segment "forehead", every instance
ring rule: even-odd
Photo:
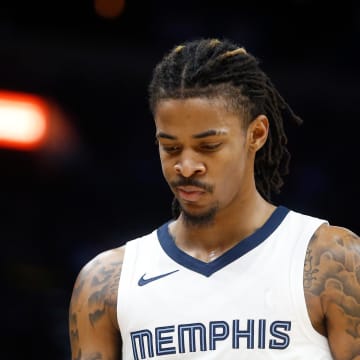
[[[230,111],[224,100],[220,99],[196,98],[189,98],[185,99],[171,99],[161,100],[158,104],[155,110],[155,122],[157,133],[164,133],[175,136],[179,134],[188,135],[192,136],[199,133],[205,132],[211,129],[229,133],[238,133],[241,129],[242,119],[239,114]]]

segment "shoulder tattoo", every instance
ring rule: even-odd
[[[88,321],[90,327],[94,327],[106,316],[110,317],[114,327],[117,327],[116,315],[117,295],[118,285],[121,271],[122,261],[109,261],[109,258],[100,256],[93,260],[83,268],[78,277],[74,286],[70,304],[69,315],[69,324],[70,340],[73,360],[101,360],[103,355],[99,352],[88,354],[84,357],[81,349],[79,336],[80,322]],[[80,320],[79,313],[86,311],[87,320],[83,318]]]
[[[320,299],[326,316],[329,307],[334,311],[340,314],[346,321],[346,332],[360,345],[360,238],[349,231],[341,231],[337,230],[327,239],[320,239],[318,231],[315,233],[309,244],[306,255],[304,267],[304,290],[314,296]]]
[[[89,309],[94,310],[89,313],[89,319],[92,325],[93,325],[104,315],[107,310],[116,311],[118,283],[119,283],[120,273],[122,262],[113,262],[106,264],[98,263],[98,271],[91,277],[90,284],[90,294],[88,300]]]

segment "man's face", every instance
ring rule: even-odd
[[[178,200],[184,214],[190,219],[206,222],[212,222],[218,212],[227,214],[245,199],[253,177],[253,169],[254,155],[250,157],[247,142],[247,132],[241,125],[243,119],[228,110],[224,105],[224,101],[219,99],[191,98],[175,100],[164,100],[159,103],[155,111],[156,134],[159,144],[159,152],[164,176],[174,194]]]

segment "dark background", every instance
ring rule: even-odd
[[[281,195],[274,200],[294,209],[327,219],[333,224],[345,226],[360,234],[358,218],[358,124],[359,116],[360,4],[354,1],[333,2],[297,0],[279,1],[163,1],[127,1],[122,14],[112,19],[99,16],[91,1],[62,1],[44,3],[0,1],[0,89],[23,91],[43,96],[55,105],[67,120],[71,136],[54,139],[51,148],[31,152],[0,148],[0,225],[2,280],[1,292],[2,318],[1,335],[3,343],[0,353],[2,359],[70,359],[67,325],[67,312],[73,284],[81,267],[100,251],[119,246],[127,240],[151,230],[170,218],[170,193],[162,177],[154,139],[154,128],[147,102],[147,87],[154,66],[168,49],[181,42],[196,37],[227,37],[243,45],[260,59],[263,67],[295,112],[305,120],[300,129],[289,129],[289,147],[292,154],[291,172]]]

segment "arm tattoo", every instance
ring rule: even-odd
[[[79,341],[79,335],[77,325],[77,317],[76,313],[72,313],[71,315],[70,313],[70,326],[71,324],[70,330],[70,334],[72,341],[77,342]]]
[[[351,233],[347,233],[346,235],[338,236],[327,241],[318,241],[317,234],[311,239],[306,255],[304,267],[304,290],[323,301],[324,311],[325,317],[329,309],[334,313],[339,314],[344,321],[344,330],[350,340],[353,357],[350,359],[355,359],[360,352],[360,246],[359,237]]]
[[[85,280],[82,280],[78,282],[80,283],[76,283],[74,288],[72,298],[73,296],[73,302],[77,302],[77,301],[82,290],[85,282]]]
[[[83,306],[87,307],[88,311],[88,319],[92,327],[95,327],[99,320],[103,318],[105,314],[109,314],[112,322],[117,326],[116,319],[117,292],[121,269],[122,261],[108,263],[100,258],[95,258],[88,268],[83,269],[78,278],[75,284],[70,304],[69,315],[69,326],[70,340],[73,360],[103,360],[103,354],[99,351],[88,354],[84,354],[81,347],[81,332],[79,335],[79,325],[78,312],[84,311]],[[89,296],[83,297],[89,292]],[[87,300],[87,305],[83,302]]]
[[[311,248],[308,248],[306,254],[304,268],[304,289],[311,289],[313,281],[314,280],[316,280],[316,274],[319,270],[315,268],[314,268],[312,252]]]
[[[89,320],[93,326],[103,317],[107,309],[111,311],[116,311],[117,301],[116,303],[118,285],[120,274],[120,268],[123,262],[113,262],[102,267],[92,279],[91,284],[91,288],[93,289],[93,293],[89,296],[88,301],[89,308],[94,310],[89,313]]]
[[[77,316],[75,312],[73,311],[72,307],[73,301],[74,303],[74,299],[73,297],[70,307],[69,323],[70,337],[70,341],[72,352],[74,357],[73,360],[81,360],[81,349],[79,345],[79,334],[77,320]],[[79,294],[75,294],[75,298],[77,299],[78,295]]]

